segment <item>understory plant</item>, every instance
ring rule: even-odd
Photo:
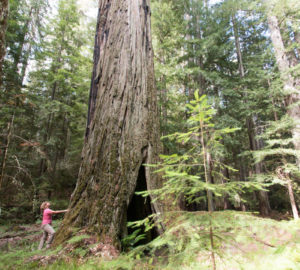
[[[204,250],[209,251],[213,269],[216,269],[215,253],[222,245],[220,239],[224,238],[222,235],[226,226],[226,219],[222,220],[215,220],[213,213],[216,209],[216,203],[222,201],[225,197],[233,200],[238,195],[246,191],[263,189],[263,184],[255,181],[244,182],[232,181],[224,176],[223,172],[225,168],[229,170],[236,171],[235,169],[227,165],[222,162],[224,149],[222,142],[223,137],[229,135],[237,130],[237,128],[229,128],[217,129],[213,123],[213,119],[215,112],[206,95],[200,96],[197,90],[194,94],[194,99],[186,107],[188,115],[186,132],[177,132],[163,137],[163,139],[173,140],[182,148],[181,152],[168,155],[161,155],[161,163],[153,165],[147,165],[155,168],[157,173],[162,174],[164,181],[161,189],[140,192],[136,193],[145,196],[151,196],[152,200],[167,201],[172,201],[178,207],[180,200],[187,204],[195,203],[207,206],[208,212],[204,211],[201,217],[201,227],[193,227],[193,214],[183,211],[164,213],[163,217],[159,214],[150,216],[143,221],[130,223],[131,226],[137,227],[149,222],[149,218],[156,224],[164,224],[169,234],[174,235],[179,239],[182,237],[180,244],[170,241],[167,243],[163,243],[158,240],[153,242],[154,247],[161,247],[166,245],[169,252],[176,256],[180,254],[182,249],[187,246],[187,242],[191,241],[188,247],[193,247],[192,241],[201,242],[200,247]],[[199,251],[199,245],[197,244],[197,248]],[[181,215],[184,219],[180,219]],[[150,230],[152,226],[148,226]]]
[[[300,152],[294,148],[293,141],[290,131],[293,128],[294,124],[292,120],[288,115],[284,115],[280,120],[270,122],[265,132],[260,136],[263,140],[265,145],[263,149],[253,153],[256,161],[257,162],[265,161],[265,173],[259,176],[259,181],[269,182],[272,185],[281,185],[286,187],[294,219],[299,219],[295,195],[299,192],[299,185],[300,175],[299,171],[300,161]]]
[[[239,128],[227,128],[217,129],[213,122],[213,117],[215,112],[206,95],[200,96],[197,90],[194,95],[195,99],[186,105],[189,116],[187,120],[187,132],[177,132],[163,137],[163,139],[174,140],[178,145],[183,146],[181,153],[177,153],[168,155],[160,155],[161,162],[154,165],[147,165],[155,168],[157,173],[161,174],[165,180],[162,187],[158,189],[150,191],[150,194],[157,199],[172,199],[176,205],[182,196],[187,203],[199,203],[205,201],[208,211],[211,212],[215,210],[215,202],[219,199],[229,196],[233,200],[236,195],[242,193],[246,190],[254,190],[263,188],[263,184],[257,181],[242,182],[240,181],[232,181],[223,174],[223,168],[233,171],[237,171],[223,162],[222,162],[225,149],[222,143],[223,137],[235,132]],[[149,192],[140,192],[140,194],[147,196]]]

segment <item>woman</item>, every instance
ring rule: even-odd
[[[52,216],[53,214],[64,213],[68,211],[68,210],[69,209],[65,210],[54,211],[49,208],[51,204],[49,203],[51,202],[46,201],[41,204],[40,208],[43,212],[43,216],[42,225],[43,235],[40,241],[40,243],[38,248],[40,251],[43,247],[44,243],[48,235],[48,239],[46,243],[46,248],[49,248],[51,243],[52,242],[54,237],[55,231],[51,225],[52,223]]]

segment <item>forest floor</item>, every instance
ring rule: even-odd
[[[215,257],[216,270],[259,269],[287,270],[300,269],[300,221],[288,220],[277,220],[260,217],[252,213],[244,213],[233,211],[215,212],[210,218],[206,212],[179,213],[171,225],[169,230],[160,237],[147,244],[134,247],[127,240],[127,249],[118,256],[107,257],[103,252],[93,253],[100,244],[90,240],[89,236],[83,234],[70,240],[64,245],[53,249],[38,251],[37,247],[41,236],[40,224],[12,225],[0,225],[0,269],[95,269],[208,269],[212,269],[213,262],[211,258]],[[213,235],[213,253],[211,247],[210,234],[206,224],[211,224]],[[54,221],[55,229],[59,226],[60,221]],[[282,215],[276,215],[277,219],[281,219]],[[129,238],[134,243],[134,238]]]

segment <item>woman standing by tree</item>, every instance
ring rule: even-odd
[[[51,243],[52,242],[54,237],[55,231],[51,225],[52,223],[52,215],[55,214],[64,213],[68,211],[68,210],[69,209],[65,210],[54,211],[49,208],[51,204],[49,203],[51,202],[46,201],[41,204],[40,208],[43,212],[42,226],[43,234],[38,248],[40,251],[43,247],[44,243],[47,238],[47,236],[49,236],[47,241],[46,244],[46,248],[49,248]]]

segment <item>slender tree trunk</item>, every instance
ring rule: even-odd
[[[286,182],[286,186],[288,190],[289,197],[291,206],[294,219],[297,220],[299,219],[299,216],[296,203],[292,186],[292,182],[289,175],[289,172],[286,172],[284,168],[278,167],[276,170],[277,175],[278,177]],[[283,162],[286,163],[286,161]]]
[[[212,184],[211,169],[210,164],[211,166],[211,156],[209,152],[209,149],[207,149],[206,144],[204,137],[204,132],[203,121],[200,121],[200,142],[203,150],[202,151],[203,158],[204,172],[205,182],[209,184]],[[213,212],[214,210],[213,194],[212,191],[207,189],[207,193],[208,209],[209,212]]]
[[[269,216],[270,214],[271,208],[270,206],[267,192],[262,190],[256,191],[259,202],[260,214],[263,216]],[[250,150],[252,151],[256,151],[261,149],[259,143],[255,138],[256,134],[254,121],[252,117],[247,119],[247,126],[249,139],[250,145]],[[255,174],[258,175],[262,173],[263,171],[262,166],[263,166],[262,162],[257,162],[259,163],[255,163],[254,168]]]
[[[293,214],[293,216],[295,220],[299,219],[298,211],[297,208],[294,195],[292,187],[292,182],[288,177],[287,183],[287,187],[289,195],[291,206]]]
[[[245,74],[245,70],[244,69],[242,53],[239,39],[238,28],[235,16],[234,14],[232,17],[233,28],[234,32],[235,42],[239,67],[239,73],[241,78],[244,78]],[[260,213],[264,216],[268,216],[270,214],[270,210],[271,210],[268,198],[268,195],[266,191],[257,191],[259,200]],[[255,129],[254,125],[253,116],[251,116],[246,119],[246,123],[248,131],[250,145],[250,149],[253,151],[258,150],[257,147],[257,143],[255,139]],[[259,164],[255,164],[255,173],[257,174],[261,174],[262,172],[262,167],[261,163]]]
[[[13,126],[15,116],[14,112],[8,125],[7,131],[6,144],[3,155],[2,160],[1,166],[0,179],[0,191],[1,189],[4,177],[4,172],[5,172],[7,156],[10,143],[11,139]]]
[[[232,209],[233,206],[232,205],[228,198],[228,196],[226,193],[225,196],[223,198],[223,208],[224,210],[231,209]],[[228,179],[230,179],[229,171],[228,168],[224,168],[223,171],[222,184],[223,184],[227,183]]]
[[[96,55],[94,66],[88,116],[87,136],[82,155],[82,161],[76,187],[72,195],[68,212],[57,234],[55,244],[59,244],[68,237],[72,227],[86,227],[89,232],[96,233],[102,242],[109,242],[118,247],[122,236],[126,229],[127,211],[138,181],[143,181],[148,190],[158,186],[158,178],[149,167],[142,168],[144,163],[152,164],[156,162],[159,144],[159,128],[155,86],[154,80],[153,57],[150,26],[150,9],[148,0],[101,0],[99,4],[99,13],[96,34]],[[157,202],[151,205],[153,210],[161,212],[160,206]]]
[[[270,98],[272,102],[273,108],[274,120],[277,121],[278,121],[279,117],[278,119],[278,115],[276,109],[274,98],[271,94],[270,97]],[[271,85],[270,80],[269,78],[268,81],[268,83],[269,89]]]
[[[297,45],[296,49],[298,56],[298,60],[300,57],[300,32],[299,30],[295,32],[294,33],[294,42],[298,44]]]
[[[22,66],[20,77],[20,82],[21,86],[23,86],[24,80],[26,73],[27,70],[29,57],[31,53],[32,45],[30,42],[28,50],[25,52],[23,61]]]
[[[199,72],[197,80],[198,80],[199,88],[200,88],[199,95],[203,95],[205,91],[204,92],[205,86],[205,79],[203,75]],[[198,39],[200,40],[204,39],[203,38],[202,30],[199,22],[200,20],[199,15],[197,15],[196,18],[196,34]],[[195,61],[201,70],[202,72],[204,69],[204,63],[203,56],[201,53],[197,59],[196,57]],[[199,48],[198,51],[201,51]],[[194,98],[193,96],[192,99]]]
[[[212,170],[211,164],[212,165],[211,155],[207,148],[205,148],[206,162],[207,166],[206,167],[207,178],[207,182],[211,184],[213,183]],[[207,189],[208,206],[208,210],[211,212],[215,210],[214,202],[213,198],[213,194],[212,191],[208,190]]]
[[[24,24],[20,41],[20,45],[18,47],[17,52],[14,58],[14,66],[15,78],[16,82],[13,83],[17,86],[17,90],[18,92],[21,90],[22,84],[24,77],[22,77],[23,73],[25,75],[28,62],[28,60],[30,53],[29,48],[31,51],[31,45],[26,52],[25,48],[29,41],[27,39],[29,29],[29,25],[32,19],[32,17],[33,7],[32,7],[29,12],[28,17]],[[20,73],[19,71],[19,65],[22,64],[22,68]]]
[[[0,5],[0,88],[2,84],[2,68],[5,54],[6,50],[5,41],[5,37],[7,25],[8,9],[8,0],[1,0]]]
[[[249,172],[246,167],[243,160],[241,162],[240,160],[238,161],[240,169],[239,171],[240,173],[239,178],[240,176],[240,181],[246,181],[247,177],[248,179],[248,174]],[[240,209],[240,210],[244,212],[247,211],[247,207],[246,206],[243,202],[239,196],[235,202],[235,208],[237,205]]]
[[[245,72],[244,69],[242,53],[240,44],[239,37],[238,28],[235,16],[234,14],[232,17],[232,19],[234,34],[236,50],[239,66],[239,73],[241,78],[243,78],[245,76]]]
[[[55,114],[52,112],[51,112],[48,117],[46,125],[46,131],[43,137],[44,143],[45,145],[51,137],[52,133],[52,129],[53,119]],[[61,66],[62,58],[63,44],[62,46],[64,39],[64,31],[62,34],[62,40],[61,45],[59,48],[57,59],[58,66],[54,67],[53,69],[54,69],[53,73],[56,74],[58,70]],[[51,101],[53,101],[56,99],[56,95],[59,87],[58,82],[55,80],[53,83],[52,87],[51,96]],[[39,165],[40,169],[39,168],[40,173],[40,177],[42,176],[45,171],[46,167],[46,162],[45,158],[42,158]],[[56,161],[54,161],[55,167],[56,165]]]
[[[32,21],[32,17],[34,9],[32,6],[29,12],[28,17],[24,26],[23,34],[22,46],[21,44],[19,56],[16,62],[16,71],[18,71],[18,66],[20,62],[22,63],[22,67],[20,72],[19,81],[19,86],[22,87],[23,85],[24,80],[28,64],[29,57],[31,53],[32,46],[30,38],[31,38],[28,34],[30,30],[30,24]],[[28,43],[29,45],[27,49],[25,49],[25,48]],[[22,56],[22,61],[20,61],[20,59]]]

